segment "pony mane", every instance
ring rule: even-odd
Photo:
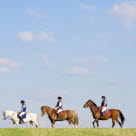
[[[90,101],[94,104],[93,105],[97,107],[97,105],[94,101],[90,100],[88,101]]]
[[[5,110],[2,112],[8,112],[6,111],[17,113],[16,111],[11,110],[7,109],[9,110]]]
[[[46,108],[51,108],[48,106],[42,106],[41,109]]]

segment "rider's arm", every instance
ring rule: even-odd
[[[60,101],[59,106],[56,107],[55,110],[59,109],[62,105],[62,101],[61,103]]]
[[[102,109],[106,106],[106,103],[107,105],[106,101],[105,101],[103,106],[99,108]]]
[[[23,107],[17,112],[19,113],[25,108]]]
[[[59,109],[60,107],[61,106],[57,106],[56,108],[55,106],[55,110]]]
[[[22,107],[18,112],[19,113],[25,108],[27,107],[24,105]]]

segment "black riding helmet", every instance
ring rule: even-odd
[[[24,99],[23,101],[22,99],[20,103],[25,103]]]
[[[61,100],[62,100],[62,97],[59,96],[58,99]]]

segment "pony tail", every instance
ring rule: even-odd
[[[79,123],[79,119],[77,114],[75,112],[74,122],[75,126],[78,126]]]
[[[118,110],[120,115],[119,116],[121,120],[121,124],[123,127],[124,121],[125,123],[125,118],[123,114],[120,110]]]

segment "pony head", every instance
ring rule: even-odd
[[[9,110],[5,110],[7,111],[3,111],[3,119],[5,120],[10,117],[14,114],[18,114],[16,112]]]
[[[41,109],[41,117],[43,117],[47,112],[46,106],[42,106]]]
[[[7,118],[7,112],[5,111],[3,111],[3,119],[6,120]]]
[[[92,100],[88,100],[83,106],[85,108],[92,106],[98,107],[97,106]]]

